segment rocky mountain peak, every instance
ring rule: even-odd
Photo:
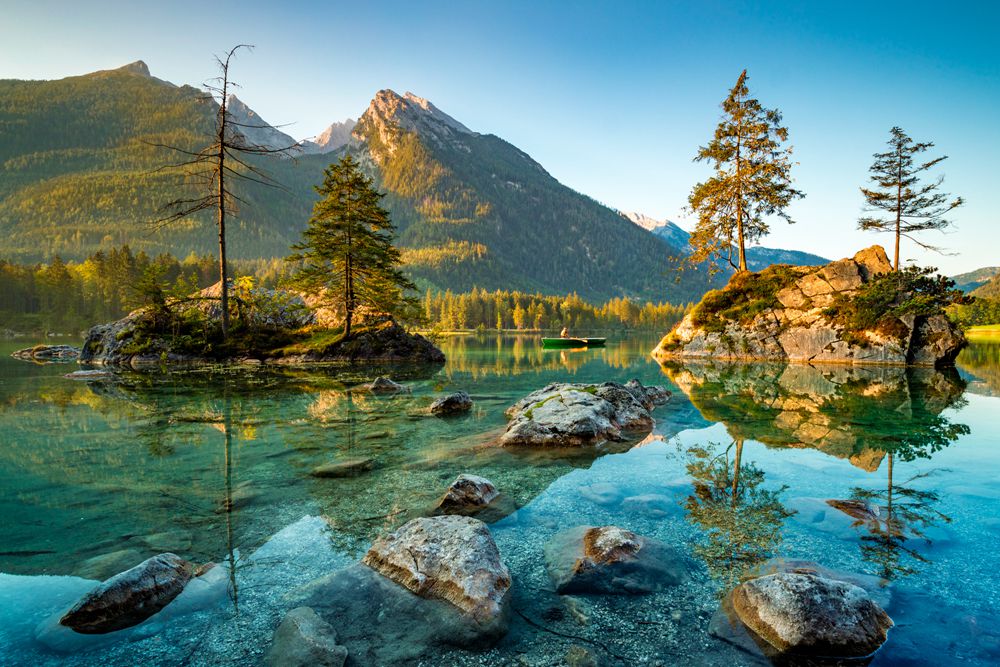
[[[246,139],[251,144],[272,149],[278,149],[287,148],[297,143],[293,138],[270,125],[265,121],[251,108],[233,94],[229,94],[226,103],[228,115],[237,124],[237,129]]]
[[[440,147],[448,146],[468,151],[463,138],[477,135],[463,124],[441,111],[426,99],[409,92],[401,96],[393,90],[383,89],[377,93],[355,127],[353,135],[356,140],[379,144],[389,156],[395,151],[398,132],[414,132]],[[378,162],[382,159],[381,150],[377,150],[372,154]]]
[[[151,74],[147,64],[141,60],[137,60],[137,61],[130,63],[119,68],[119,71],[127,72],[146,77],[151,77]]]
[[[304,140],[302,144],[304,152],[321,154],[332,152],[352,141],[352,133],[357,123],[354,119],[349,118],[343,121],[333,123],[317,136]]]

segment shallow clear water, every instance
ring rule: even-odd
[[[810,560],[827,568],[877,577],[877,592],[896,624],[875,665],[996,664],[1000,659],[1000,559],[994,546],[1000,536],[1000,342],[978,342],[963,353],[957,373],[834,367],[704,364],[660,368],[647,356],[656,338],[639,335],[590,351],[542,351],[536,337],[449,338],[444,367],[201,370],[156,377],[131,375],[115,381],[64,379],[74,365],[35,366],[8,358],[12,345],[0,347],[0,664],[252,664],[259,661],[296,587],[357,561],[377,535],[427,511],[459,472],[490,478],[520,509],[490,526],[513,577],[514,615],[509,636],[487,653],[450,652],[425,664],[560,664],[572,646],[587,648],[607,664],[757,664],[761,659],[716,636],[718,601],[729,586],[776,558]],[[632,377],[671,388],[672,402],[656,411],[655,432],[637,444],[567,452],[512,451],[489,446],[506,423],[502,411],[519,397],[552,381],[624,381]],[[544,567],[543,545],[557,531],[577,524],[616,524],[683,548],[691,563],[688,583],[644,597],[584,596],[567,602],[552,592]],[[163,551],[222,565],[206,590],[185,594],[162,612],[135,628],[96,638],[70,635],[40,643],[35,634],[100,580]],[[470,416],[444,420],[424,414],[433,398],[456,389],[472,393],[476,406]],[[318,464],[360,457],[374,458],[375,470],[353,479],[319,479],[308,474]],[[376,398],[356,385],[384,373],[412,387],[410,394]],[[825,502],[856,500],[880,508],[880,520],[858,520]]]

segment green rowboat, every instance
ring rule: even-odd
[[[568,337],[566,338],[561,337],[557,338],[542,338],[542,347],[548,349],[565,349],[587,347],[601,347],[605,346],[606,338],[574,338]]]

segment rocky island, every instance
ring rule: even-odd
[[[737,272],[725,288],[708,292],[697,306],[653,349],[652,356],[662,362],[671,358],[704,358],[828,363],[933,366],[951,365],[966,343],[960,329],[945,316],[944,307],[962,297],[944,279],[929,277],[930,270],[912,269],[895,272],[883,248],[874,245],[850,257],[816,267],[772,266],[760,272]]]
[[[226,340],[219,335],[220,308],[218,298],[219,288],[217,284],[183,299],[136,309],[120,320],[90,328],[79,356],[80,364],[138,369],[181,364],[228,362],[253,364],[260,363],[294,364],[345,361],[389,361],[439,363],[444,361],[444,354],[426,338],[408,331],[389,316],[369,315],[347,337],[342,334],[342,318],[327,308],[310,307],[309,297],[289,291],[237,286],[230,298],[236,303],[237,325]]]

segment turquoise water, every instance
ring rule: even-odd
[[[766,664],[713,633],[721,596],[734,583],[780,558],[811,561],[835,570],[870,576],[896,625],[874,665],[995,664],[1000,661],[1000,559],[994,547],[1000,535],[1000,342],[977,342],[961,356],[957,372],[706,364],[661,368],[647,356],[656,338],[639,336],[590,351],[542,351],[536,337],[451,338],[442,343],[449,361],[441,367],[201,370],[173,374],[84,381],[62,377],[76,365],[33,365],[8,358],[12,345],[0,349],[0,665],[254,664],[259,661],[296,587],[357,561],[377,535],[427,511],[459,472],[489,477],[519,508],[490,527],[512,574],[515,613],[508,637],[486,653],[449,652],[425,664],[560,664],[572,646],[587,648],[606,664]],[[674,391],[649,438],[632,445],[566,452],[512,451],[489,446],[504,428],[503,410],[518,398],[553,381],[624,381],[633,377]],[[693,573],[687,583],[647,597],[584,596],[568,603],[551,592],[541,553],[546,540],[563,528],[584,523],[619,525],[683,548]],[[63,634],[38,641],[38,629],[102,579],[163,551],[221,564],[213,578],[136,628],[95,638]],[[425,414],[435,396],[464,389],[476,400],[472,415],[443,421]],[[359,457],[374,459],[374,471],[354,478],[322,479],[308,475],[319,464]],[[384,373],[412,388],[406,395],[376,398],[357,386]],[[832,499],[881,507],[878,521],[858,520],[825,502]]]

